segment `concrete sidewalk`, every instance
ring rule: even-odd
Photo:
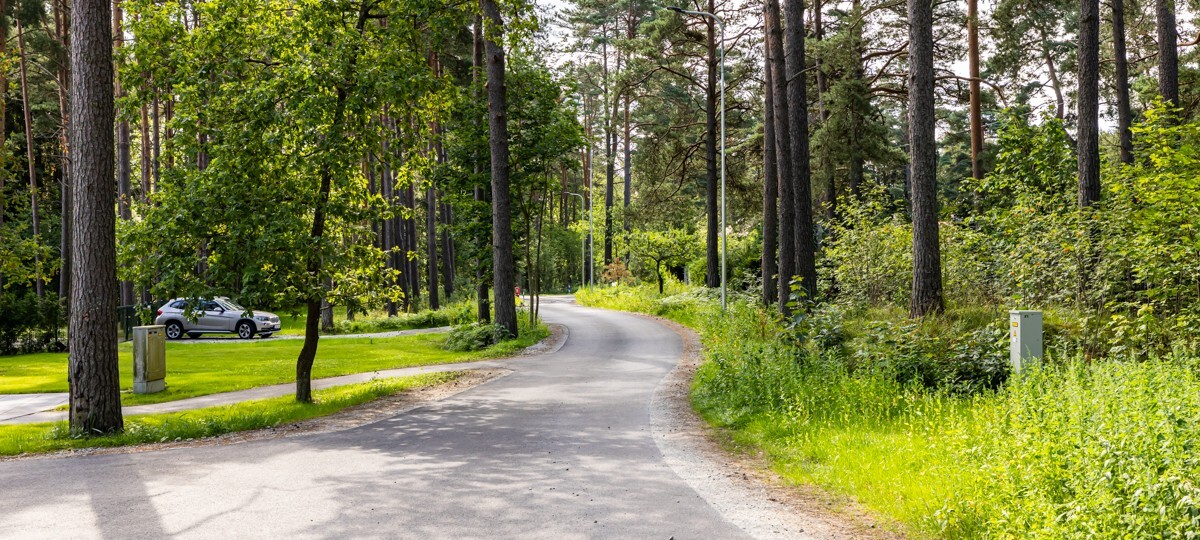
[[[35,394],[0,394],[0,425],[58,421],[67,419],[67,411],[50,411],[68,402],[68,393],[39,393]],[[294,393],[294,382],[277,385],[210,395],[151,405],[123,407],[124,415],[172,412],[281,396]],[[445,364],[356,374],[313,381],[313,388],[318,389],[366,381],[375,378],[386,378],[423,373],[472,369],[465,364]],[[413,335],[447,332],[451,327],[428,328],[375,333],[322,336],[321,339],[371,338],[388,338]],[[253,342],[236,338],[208,338],[177,340],[171,343]],[[272,339],[302,339],[304,336],[279,336]],[[489,362],[472,362],[481,366]]]
[[[294,382],[215,394],[155,404],[123,407],[123,415],[152,414],[176,412],[290,395],[296,390]],[[0,395],[0,425],[63,421],[67,419],[67,411],[46,411],[67,402],[67,393],[57,394],[26,394]],[[319,379],[313,380],[313,389],[316,390],[379,379],[441,372],[502,367],[503,360],[488,360],[475,362],[453,363],[386,370]]]

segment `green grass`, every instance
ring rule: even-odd
[[[474,315],[474,304],[469,300],[462,300],[444,306],[438,310],[424,310],[414,313],[400,313],[390,318],[384,310],[372,310],[366,313],[357,313],[354,321],[347,320],[345,306],[334,306],[334,328],[332,332],[322,332],[322,334],[361,334],[441,327],[472,322]],[[306,316],[302,308],[280,314],[281,328],[278,335],[303,335]]]
[[[764,453],[781,476],[795,483],[812,484],[860,503],[892,526],[918,538],[1189,538],[1200,526],[1200,360],[1192,350],[1146,361],[1083,361],[1076,355],[1036,365],[998,389],[966,393],[951,387],[934,387],[898,377],[891,357],[914,354],[908,341],[944,338],[972,344],[955,333],[986,325],[1000,314],[990,309],[963,309],[926,322],[927,329],[890,344],[893,349],[856,349],[853,343],[897,318],[891,310],[866,310],[847,320],[822,320],[819,327],[806,322],[796,328],[810,328],[803,344],[759,308],[740,302],[732,302],[727,316],[722,316],[712,303],[694,302],[689,315],[670,318],[692,322],[704,342],[706,359],[693,382],[692,405],[712,424],[728,429],[735,443]],[[647,298],[633,291],[602,291],[598,302],[619,308],[626,297],[633,309],[653,312],[678,301]],[[824,348],[816,344],[836,327],[849,345]],[[596,297],[582,294],[585,304]]]
[[[70,437],[66,422],[0,426],[0,455],[14,455],[26,453],[40,453],[71,449],[122,446],[149,443],[181,441],[215,436],[234,432],[272,427],[334,413],[346,408],[413,389],[446,383],[459,377],[459,373],[449,372],[376,380],[315,391],[313,404],[299,403],[289,396],[168,414],[130,416],[125,419],[125,432],[119,435],[92,437]]]
[[[167,342],[167,389],[160,393],[136,395],[126,391],[132,387],[132,360],[130,343],[122,344],[119,349],[123,405],[149,404],[295,381],[295,359],[303,340],[255,340],[248,342]],[[543,324],[533,328],[524,327],[520,338],[502,343],[481,351],[463,353],[444,350],[442,346],[446,338],[445,334],[428,334],[390,338],[345,338],[321,340],[313,370],[313,378],[321,378],[388,369],[469,361],[510,355],[546,337],[549,333]],[[66,377],[67,355],[63,353],[40,353],[34,354],[0,357],[0,393],[39,393],[68,391]]]

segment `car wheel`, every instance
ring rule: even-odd
[[[166,324],[165,331],[167,338],[173,340],[180,339],[184,333],[183,326],[177,321],[171,321]]]
[[[195,339],[200,338],[202,334],[199,332],[188,332],[187,334],[189,338]]]
[[[255,328],[252,322],[246,321],[238,322],[237,329],[237,334],[242,339],[250,339],[254,337],[255,333]]]
[[[270,337],[274,334],[269,332],[267,333],[265,333],[261,334],[261,338],[265,339]]]

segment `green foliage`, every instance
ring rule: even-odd
[[[335,413],[343,409],[410,390],[452,382],[461,375],[457,372],[441,372],[406,377],[376,380],[314,391],[314,403],[300,403],[289,397],[249,401],[227,406],[213,407],[184,412],[155,415],[138,415],[125,418],[125,429],[122,434],[97,437],[76,437],[71,435],[66,422],[0,426],[0,455],[30,454],[72,449],[124,446],[140,444],[177,442],[216,436],[229,433],[272,427]]]
[[[447,350],[454,351],[471,351],[480,350],[499,343],[512,337],[506,328],[498,324],[476,322],[454,327],[451,331],[444,345]]]
[[[20,293],[0,290],[0,355],[47,351],[58,352],[66,347],[60,340],[59,330],[66,322],[62,313],[58,296],[49,292],[42,300],[30,289]]]
[[[303,343],[301,339],[272,339],[248,341],[235,340],[196,342],[180,341],[167,343],[167,390],[152,394],[122,393],[122,404],[129,405],[157,403],[294,381],[296,356]],[[530,329],[521,339],[476,352],[452,352],[444,349],[446,334],[425,334],[385,338],[343,338],[322,340],[313,372],[314,379],[391,369],[461,362],[500,357],[533,343],[546,335],[541,329]],[[27,393],[66,392],[69,386],[65,376],[68,362],[66,353],[39,353],[0,357],[0,393]],[[129,342],[119,347],[121,388],[126,390],[132,387],[132,351]]]
[[[735,442],[763,450],[780,474],[792,481],[816,484],[839,495],[848,495],[917,536],[960,538],[1184,538],[1200,525],[1195,480],[1200,472],[1194,449],[1200,442],[1200,360],[1185,355],[1148,362],[1044,363],[996,388],[1004,330],[996,327],[997,312],[965,311],[918,323],[904,322],[902,312],[846,313],[830,307],[785,328],[775,315],[745,302],[735,302],[723,316],[714,303],[698,302],[670,316],[700,330],[707,358],[697,375],[691,397],[707,420],[731,430]],[[633,293],[606,290],[577,297],[649,311],[656,306]],[[1060,326],[1055,315],[1047,325]]]

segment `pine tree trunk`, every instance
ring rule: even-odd
[[[767,0],[767,21],[768,58],[771,65],[772,95],[776,141],[776,156],[779,187],[778,191],[779,205],[779,247],[778,280],[779,310],[785,315],[789,315],[790,284],[795,274],[795,224],[794,179],[787,95],[787,72],[784,58],[780,8],[778,0]]]
[[[720,230],[718,199],[719,179],[717,146],[720,135],[718,131],[718,77],[720,66],[718,59],[717,29],[714,20],[705,17],[707,29],[707,45],[706,116],[705,157],[706,163],[705,203],[706,213],[706,286],[710,288],[721,287],[720,265],[721,247],[719,242]],[[714,0],[709,0],[708,7],[709,13],[714,13]]]
[[[6,92],[8,82],[6,70],[0,68],[0,126],[7,126],[7,105]],[[8,200],[4,193],[6,175],[0,175],[0,232],[4,227],[6,205]],[[7,24],[0,24],[0,58],[7,57]],[[4,148],[7,140],[7,129],[0,128],[0,149]],[[7,13],[7,0],[0,0],[0,13]],[[4,285],[3,278],[0,274],[0,290]]]
[[[808,302],[815,301],[817,293],[815,258],[815,239],[814,235],[809,158],[810,154],[808,124],[807,81],[806,77],[804,7],[803,0],[789,0],[786,8],[787,26],[787,39],[785,45],[785,59],[788,76],[787,81],[788,106],[791,153],[794,179],[792,204],[795,208],[794,240],[796,272]]]
[[[427,286],[429,298],[429,309],[434,310],[440,309],[438,280],[439,276],[438,244],[436,231],[437,227],[437,203],[435,189],[432,185],[427,185],[425,189],[426,207],[426,221],[425,225],[426,231],[427,261]]]
[[[1179,106],[1178,53],[1175,7],[1173,0],[1156,0],[1156,6],[1159,68],[1158,73],[1158,87],[1164,101],[1173,106]]]
[[[825,219],[831,221],[835,219],[837,214],[837,190],[834,160],[832,156],[832,150],[827,143],[820,157],[820,165],[821,177],[820,186],[822,190],[820,197]],[[817,82],[816,87],[818,93],[817,100],[820,121],[822,127],[827,126],[830,118],[830,111],[825,102],[829,89],[828,77],[825,72],[823,59],[818,55],[814,62]],[[823,11],[823,0],[815,0],[813,9],[814,25],[814,39],[819,44],[824,38]]]
[[[70,53],[74,74],[71,80],[71,109],[79,112],[70,124],[70,142],[73,153],[70,178],[75,185],[73,202],[74,208],[73,281],[69,327],[70,352],[68,376],[70,391],[69,425],[73,435],[87,435],[118,432],[123,429],[117,347],[117,287],[115,250],[114,103],[111,12],[109,0],[72,0],[72,13],[76,22]]]
[[[927,0],[908,0],[909,32],[909,129],[913,232],[913,278],[910,316],[919,317],[943,311],[943,305],[938,222],[938,204],[936,196],[936,141],[935,137],[932,4]]]
[[[1133,145],[1131,127],[1131,111],[1128,66],[1124,12],[1124,0],[1111,0],[1112,10],[1112,23],[1114,58],[1114,75],[1116,91],[1116,106],[1118,119],[1119,153],[1120,163],[1133,164]]]
[[[476,261],[476,291],[477,321],[488,324],[491,320],[491,310],[489,296],[488,262],[487,257],[479,256]],[[482,22],[481,17],[477,15],[474,20],[473,41],[472,79],[475,85],[474,90],[476,99],[484,99],[480,92],[482,87],[485,68],[484,57],[484,44],[482,34]],[[474,190],[474,200],[481,202],[490,202],[489,191],[477,186]],[[481,173],[481,160],[478,155],[474,161],[474,171],[477,175]]]
[[[491,152],[492,193],[493,285],[495,292],[495,322],[506,328],[513,337],[519,334],[513,292],[515,279],[510,204],[509,153],[506,105],[505,66],[505,53],[502,46],[503,24],[496,0],[481,0],[482,10],[486,20],[485,35],[487,63],[487,84],[489,119],[489,143]]]
[[[608,68],[607,40],[602,48],[604,59],[605,96],[606,103],[605,112],[606,175],[605,194],[604,243],[604,262],[606,266],[613,263],[613,235],[612,212],[614,200],[615,160],[616,139],[615,126],[615,119],[618,100],[610,94],[609,83],[610,74]],[[612,105],[611,109],[607,106],[611,98]],[[619,63],[616,71],[620,71]]]
[[[983,170],[981,161],[983,149],[983,132],[981,106],[981,94],[979,56],[978,21],[978,0],[968,0],[968,57],[970,82],[969,83],[970,105],[970,132],[972,177],[976,179],[983,179]],[[1118,2],[1123,0],[1113,0]]]
[[[23,26],[18,18],[17,23],[22,100],[24,113],[24,128],[26,143],[32,229],[34,241],[40,248],[40,226],[38,198],[38,188],[36,178],[36,164],[34,154],[34,142],[32,136],[32,117],[27,79],[27,57],[24,39]],[[38,251],[34,251],[35,277],[35,288],[38,298],[44,298],[44,288],[42,272],[42,265]]]
[[[1079,58],[1078,121],[1077,145],[1079,184],[1078,200],[1080,207],[1087,207],[1100,199],[1099,152],[1099,98],[1098,91],[1099,73],[1098,69],[1099,57],[1099,0],[1080,0]]]
[[[119,216],[121,220],[131,220],[131,176],[130,125],[127,119],[121,118],[117,125],[116,137],[117,151],[117,175]],[[123,13],[121,9],[121,0],[113,0],[113,19],[114,47],[118,52],[124,45],[123,20]],[[134,288],[133,283],[128,281],[122,281],[120,285],[120,305],[131,305],[135,303]],[[122,98],[125,94],[118,79],[115,85],[117,99]],[[114,70],[120,68],[118,63]]]
[[[778,300],[777,281],[777,248],[778,176],[777,169],[774,115],[773,81],[771,61],[770,41],[768,36],[764,41],[765,104],[764,108],[763,169],[764,173],[761,272],[763,299],[763,304],[769,306]],[[764,20],[769,21],[768,7],[764,6]],[[768,34],[770,29],[764,28]]]

